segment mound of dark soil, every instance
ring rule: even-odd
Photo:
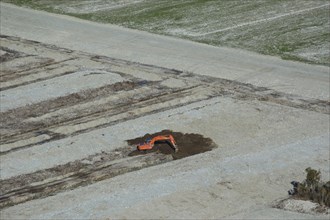
[[[137,145],[145,142],[147,138],[152,138],[158,135],[169,135],[171,134],[174,138],[177,144],[178,152],[175,152],[173,148],[169,144],[165,142],[156,142],[154,147],[152,150],[144,151],[140,151],[136,150],[130,153],[129,156],[132,156],[144,154],[152,152],[159,152],[163,154],[171,154],[173,157],[173,159],[179,159],[204,152],[209,151],[216,147],[216,145],[212,139],[204,137],[203,135],[191,133],[187,133],[185,134],[180,132],[176,132],[168,130],[164,130],[153,134],[147,134],[142,137],[135,138],[127,141],[129,145]]]

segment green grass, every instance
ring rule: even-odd
[[[173,36],[216,46],[222,46],[245,49],[263,54],[278,56],[284,59],[330,66],[330,17],[329,6],[319,8],[307,11],[307,9],[329,4],[328,0],[256,0],[250,1],[226,0],[145,0],[134,4],[122,5],[126,0],[107,1],[75,0],[2,0],[18,5],[51,12],[64,14],[98,22],[109,23],[158,34]],[[266,21],[260,21],[296,11],[306,10],[300,13]],[[105,6],[119,6],[123,7],[110,8]],[[220,32],[210,33],[221,29],[226,29]],[[256,21],[262,22],[252,23]]]

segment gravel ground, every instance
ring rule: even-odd
[[[33,71],[24,69],[17,71],[15,65],[1,72],[5,86],[1,85],[1,96],[6,93],[16,104],[1,112],[1,181],[10,187],[10,178],[18,178],[22,175],[34,175],[59,168],[66,164],[79,164],[84,169],[91,166],[90,157],[102,166],[89,176],[90,182],[79,186],[72,185],[53,194],[39,197],[25,202],[14,200],[12,204],[0,210],[2,219],[161,219],[221,219],[236,218],[257,219],[328,219],[329,215],[314,212],[304,213],[274,208],[274,204],[288,197],[287,193],[292,180],[302,181],[305,176],[304,169],[310,167],[320,170],[326,180],[330,179],[329,160],[329,68],[325,67],[286,61],[239,50],[219,48],[177,39],[106,25],[98,24],[65,16],[33,11],[1,3],[1,34],[20,38],[1,37],[1,45],[19,52],[6,56],[7,62],[19,61],[22,57],[15,54],[39,55],[34,57],[38,64]],[[151,153],[128,159],[120,155],[121,149],[132,148],[126,141],[166,129],[186,133],[195,133],[211,139],[218,146],[211,151],[177,160],[165,161],[149,167],[156,158]],[[79,172],[25,184],[34,194],[37,186],[43,186],[45,190],[56,189],[56,180],[76,181],[74,177],[85,178]],[[97,79],[84,81],[86,87],[74,83],[66,84],[68,77],[87,65],[91,71],[88,77]],[[22,95],[39,90],[44,92],[30,106]],[[120,169],[117,175],[97,179],[103,167]],[[60,93],[49,96],[54,80],[63,84]],[[54,70],[44,71],[44,57],[52,59]],[[61,60],[62,56],[75,58],[75,62],[71,63]],[[103,154],[116,159],[111,161],[94,156]],[[18,192],[27,193],[23,189],[11,189],[9,196]],[[105,75],[91,74],[102,70],[108,70]],[[0,201],[1,206],[6,198],[1,194]],[[114,74],[119,74],[117,78],[106,79]],[[40,81],[47,83],[43,91]]]

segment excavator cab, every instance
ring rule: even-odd
[[[153,149],[154,146],[156,142],[167,142],[177,153],[178,149],[176,143],[172,135],[160,135],[150,139],[152,138],[147,138],[145,142],[146,143],[139,144],[137,147],[138,150],[140,151],[145,150],[149,150]]]

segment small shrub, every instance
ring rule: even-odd
[[[298,199],[307,200],[311,200],[311,201],[319,203],[321,205],[325,205],[329,207],[330,207],[330,181],[326,182],[322,182],[321,179],[321,175],[320,171],[315,170],[309,167],[309,168],[305,169],[306,173],[306,179],[302,182],[292,181],[291,184],[293,185],[293,189],[292,189],[288,191],[289,195],[290,195]]]

